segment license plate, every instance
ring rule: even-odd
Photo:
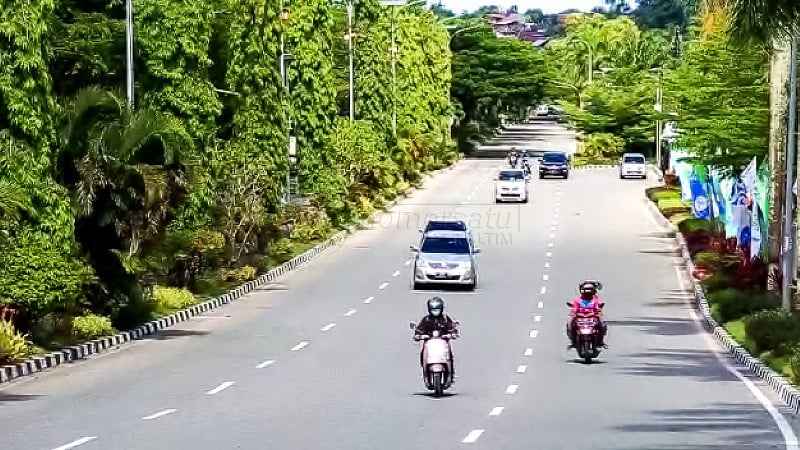
[[[586,335],[594,333],[592,329],[581,329],[580,332],[580,334]]]

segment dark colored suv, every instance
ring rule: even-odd
[[[569,174],[569,158],[565,152],[546,152],[542,157],[539,166],[539,178],[541,179],[547,176],[558,176],[567,179]]]

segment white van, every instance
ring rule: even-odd
[[[619,175],[621,179],[629,177],[636,177],[646,179],[646,160],[644,155],[639,153],[626,153],[620,158],[619,165]]]

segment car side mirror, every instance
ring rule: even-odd
[[[566,304],[568,307],[572,307],[572,303],[570,302],[566,302]]]
[[[416,325],[414,322],[410,322],[409,325],[409,326],[411,330],[415,330],[417,326]]]
[[[478,253],[482,253],[482,250],[479,248],[475,248],[473,251],[473,253],[478,254]]]
[[[603,308],[605,305],[604,301],[603,303],[602,301],[599,305],[600,308]]]
[[[423,233],[423,230],[422,229],[418,229],[419,234],[420,233]]]
[[[410,246],[410,251],[413,252],[419,252],[419,248],[415,246],[411,245],[413,246]]]

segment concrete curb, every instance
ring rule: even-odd
[[[581,166],[573,167],[572,170],[607,170],[615,168],[617,166],[611,165],[583,165],[585,166]]]
[[[705,291],[700,282],[696,280],[692,274],[695,269],[685,239],[674,224],[665,218],[651,200],[645,195],[644,200],[650,210],[660,223],[666,227],[672,232],[680,248],[686,274],[692,285],[695,296],[695,305],[702,315],[702,325],[737,361],[744,365],[756,376],[769,386],[793,412],[800,413],[800,392],[783,377],[774,371],[736,342],[726,330],[712,317],[710,306],[707,300]]]
[[[215,309],[239,299],[259,287],[275,280],[287,273],[305,265],[327,250],[344,242],[348,236],[372,223],[382,214],[397,204],[401,198],[406,198],[416,190],[423,187],[424,181],[416,188],[409,188],[388,203],[380,210],[375,211],[366,219],[350,226],[285,263],[263,274],[256,279],[243,284],[216,298],[197,304],[168,316],[147,322],[131,330],[85,342],[32,358],[16,364],[0,366],[0,385],[16,379],[53,369],[65,364],[87,359],[110,350],[118,348],[172,326],[189,320],[193,317]],[[427,180],[445,171],[451,171],[462,163],[462,158],[450,166],[430,172],[423,176]]]

